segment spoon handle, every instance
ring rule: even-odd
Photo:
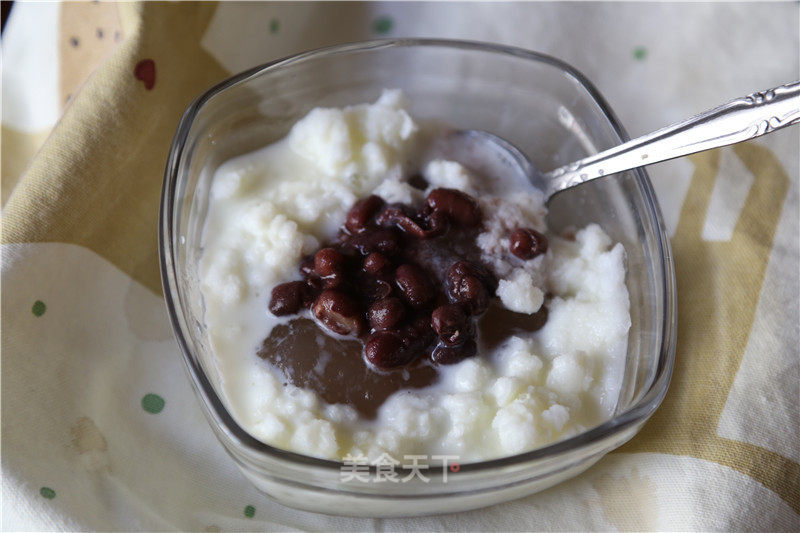
[[[796,123],[800,121],[800,81],[798,81],[736,99],[688,119],[549,172],[544,176],[548,185],[547,196],[581,183],[607,175],[654,163],[663,161],[714,148],[745,141]]]

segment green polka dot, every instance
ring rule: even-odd
[[[636,47],[633,51],[633,55],[634,59],[639,60],[643,60],[646,58],[647,54],[647,49],[642,46],[638,46],[640,47]]]
[[[253,518],[255,514],[255,507],[251,505],[247,505],[244,509],[244,515],[248,518]]]
[[[393,21],[391,17],[385,16],[381,16],[374,20],[373,25],[373,29],[376,33],[381,34],[385,34],[391,31],[393,25]]]
[[[154,414],[160,413],[163,409],[165,405],[165,400],[160,396],[155,394],[149,393],[144,396],[141,401],[142,408],[147,412]]]
[[[48,487],[41,487],[40,492],[41,496],[49,500],[55,498],[56,494],[56,493],[52,488]]]
[[[274,19],[271,19],[269,25],[269,29],[270,33],[274,34],[278,32],[280,28],[280,20],[276,18],[272,18]]]
[[[31,310],[33,314],[37,317],[41,317],[46,311],[46,307],[45,303],[40,300],[34,302]]]

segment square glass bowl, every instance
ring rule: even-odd
[[[430,464],[426,482],[417,477],[402,483],[374,483],[375,469],[369,470],[370,481],[342,481],[342,463],[309,457],[272,447],[252,437],[234,420],[221,397],[205,326],[203,300],[198,279],[198,261],[203,251],[201,241],[212,173],[224,161],[282,139],[297,120],[316,106],[340,106],[375,101],[383,88],[401,88],[408,97],[414,117],[441,119],[457,128],[487,130],[519,146],[539,170],[546,171],[628,140],[626,134],[597,90],[574,68],[554,58],[520,49],[481,43],[437,40],[389,40],[345,45],[304,53],[244,72],[208,90],[189,106],[180,123],[168,158],[160,214],[160,258],[164,294],[171,321],[196,393],[213,431],[243,472],[261,490],[287,506],[325,513],[359,516],[403,516],[462,511],[527,496],[580,473],[633,436],[662,401],[667,389],[673,365],[676,328],[674,271],[668,239],[648,176],[644,170],[630,171],[590,183],[558,195],[549,205],[548,225],[552,231],[595,222],[626,249],[632,325],[629,336],[625,376],[614,418],[581,434],[523,454],[461,466],[456,474]]]

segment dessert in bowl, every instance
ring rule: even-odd
[[[546,237],[543,197],[523,176],[503,168],[471,168],[440,146],[459,134],[410,116],[401,91],[386,89],[375,103],[338,108],[315,108],[298,121],[284,139],[224,163],[213,174],[200,261],[200,282],[206,308],[205,318],[225,401],[238,422],[263,442],[301,453],[332,459],[362,455],[372,462],[385,453],[398,458],[410,454],[450,454],[465,462],[516,454],[583,431],[612,417],[622,383],[630,318],[622,245],[613,245],[597,224],[570,233],[569,238]]]
[[[472,508],[528,494],[577,473],[632,436],[664,396],[671,368],[674,332],[672,267],[658,209],[644,171],[632,172],[558,196],[545,211],[539,191],[494,169],[480,169],[435,142],[457,128],[483,129],[511,140],[543,170],[620,141],[621,133],[588,82],[570,68],[542,55],[488,45],[437,41],[391,41],[347,46],[300,55],[241,75],[209,91],[189,108],[179,129],[168,167],[162,209],[162,263],[168,307],[191,375],[216,433],[248,477],[267,493],[290,505],[326,512],[379,516],[432,513]],[[430,465],[427,478],[377,484],[375,465],[366,467],[367,479],[345,480],[341,466],[357,455],[366,459],[447,456],[460,465],[458,473]],[[411,507],[391,505],[397,498],[415,503]]]

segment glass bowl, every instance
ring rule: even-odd
[[[315,106],[338,106],[375,101],[383,88],[401,88],[409,98],[413,116],[443,120],[457,128],[486,130],[509,140],[525,153],[539,170],[546,171],[625,141],[628,137],[599,93],[583,75],[558,59],[520,49],[484,43],[437,40],[386,40],[338,46],[296,55],[241,73],[208,90],[188,107],[177,130],[167,164],[160,214],[160,258],[164,295],[172,323],[192,383],[215,434],[244,473],[259,489],[287,506],[319,512],[357,516],[409,516],[473,509],[533,494],[581,472],[635,435],[665,396],[673,365],[676,324],[673,262],[660,211],[646,172],[640,169],[593,182],[554,197],[547,220],[552,231],[595,222],[626,249],[632,325],[629,336],[625,375],[614,418],[581,434],[526,453],[462,466],[456,473],[430,465],[427,482],[417,477],[402,483],[374,483],[375,467],[369,469],[367,482],[344,481],[342,462],[314,458],[272,447],[250,436],[231,416],[219,391],[207,335],[197,270],[211,177],[221,162],[281,139],[298,119]]]

